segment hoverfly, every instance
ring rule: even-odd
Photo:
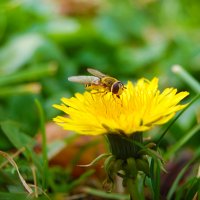
[[[108,92],[112,92],[112,94],[115,94],[118,98],[122,93],[125,88],[124,84],[120,81],[113,77],[106,75],[95,69],[89,68],[86,70],[93,76],[72,76],[67,79],[70,81],[85,84],[86,89],[91,90],[96,90],[100,92],[102,92],[101,91],[106,93]]]

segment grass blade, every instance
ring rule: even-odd
[[[178,152],[178,148],[179,149],[187,142],[191,139],[191,137],[195,135],[200,129],[200,124],[197,124],[195,127],[186,134],[178,141],[172,146],[171,146],[167,152],[164,156],[165,159],[169,159],[172,155],[174,155],[177,150]]]
[[[158,148],[160,144],[162,139],[163,139],[165,135],[171,127],[182,114],[195,102],[200,98],[200,93],[196,95],[191,101],[188,105],[188,106],[183,109],[171,122],[161,135],[159,139],[158,139],[156,143]]]
[[[150,169],[150,177],[153,193],[153,199],[155,200],[159,200],[160,198],[160,173],[161,171],[159,161],[155,159],[153,159],[151,160]]]
[[[43,170],[42,185],[44,190],[46,190],[47,186],[48,170],[48,164],[47,147],[46,135],[45,124],[45,119],[43,110],[41,105],[39,101],[36,98],[35,102],[38,110],[40,121],[40,128],[42,136],[42,150],[43,166]]]
[[[200,93],[200,85],[198,81],[196,80],[186,71],[179,65],[175,65],[172,67],[172,71],[177,74],[192,88],[195,92]]]
[[[181,179],[191,164],[197,159],[199,159],[200,155],[200,147],[197,152],[196,153],[196,154],[192,160],[190,160],[180,172],[173,183],[173,184],[170,189],[167,196],[167,200],[173,199],[172,198],[173,194],[174,194],[176,189],[178,186],[178,184]]]

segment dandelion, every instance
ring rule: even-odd
[[[59,116],[53,119],[58,125],[63,127],[64,129],[74,131],[80,134],[91,135],[106,135],[110,147],[111,155],[105,160],[105,169],[108,176],[106,183],[108,185],[114,183],[114,175],[120,175],[123,179],[123,183],[124,187],[128,187],[132,198],[135,196],[132,193],[135,181],[139,171],[149,176],[149,165],[148,156],[148,149],[155,145],[149,144],[144,144],[147,146],[144,146],[142,133],[151,129],[158,125],[166,124],[176,113],[178,111],[184,108],[187,104],[182,105],[178,103],[190,94],[187,92],[177,92],[177,89],[173,88],[167,88],[161,92],[158,88],[158,78],[154,78],[149,80],[142,78],[135,84],[129,81],[125,86],[126,88],[120,96],[120,98],[110,92],[106,93],[91,92],[77,93],[71,98],[61,98],[62,104],[53,106],[67,114],[67,117]],[[157,156],[159,160],[161,158]]]
[[[140,79],[135,86],[129,81],[126,88],[119,99],[110,92],[106,94],[102,93],[98,93],[94,94],[90,92],[85,92],[84,94],[76,93],[74,98],[62,98],[63,105],[54,105],[54,107],[66,113],[69,117],[65,117],[59,116],[53,119],[54,121],[65,129],[74,131],[80,134],[93,135],[106,134],[109,132],[122,132],[127,135],[130,135],[139,132],[146,131],[152,128],[156,125],[160,125],[166,123],[174,116],[176,112],[184,108],[187,105],[178,105],[179,102],[188,95],[188,92],[183,92],[177,93],[177,90],[173,88],[167,88],[161,93],[158,89],[158,79],[156,78],[150,81],[146,79]]]

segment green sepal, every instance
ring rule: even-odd
[[[114,177],[115,175],[114,170],[114,166],[116,159],[116,157],[112,155],[111,155],[105,160],[104,164],[104,168],[107,175],[107,177],[104,181],[103,183],[103,187],[107,192],[111,192],[113,188],[114,184]]]
[[[115,160],[116,162],[116,157],[112,155],[110,156],[105,160],[104,165],[105,172],[107,173],[108,177],[112,180],[114,168]]]
[[[116,159],[114,166],[114,167],[113,171],[117,174],[120,170],[124,170],[123,169],[124,160],[120,159]]]
[[[145,157],[141,158],[136,159],[136,164],[138,171],[142,171],[145,175],[149,177],[150,175],[150,169],[148,161]]]
[[[99,161],[102,159],[107,157],[111,155],[112,154],[109,154],[105,153],[107,154],[102,154],[97,157],[91,162],[89,164],[83,165],[78,165],[76,166],[83,167],[90,167],[94,165]]]
[[[152,149],[156,147],[156,144],[152,142],[150,142],[144,146],[147,147],[145,148]]]
[[[133,178],[134,179],[137,175],[138,172],[136,164],[135,158],[131,157],[126,159],[127,163],[125,171],[126,175],[129,175],[126,177]]]
[[[143,149],[142,149],[138,152],[138,156],[142,156],[147,155],[153,158],[154,159],[161,160],[159,161],[164,162],[162,157],[157,151],[147,148]]]

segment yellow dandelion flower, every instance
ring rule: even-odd
[[[63,98],[60,100],[64,103],[60,105],[52,105],[56,108],[62,111],[68,115],[68,117],[58,116],[53,120],[65,129],[74,131],[80,134],[97,135],[109,132],[122,132],[128,135],[138,132],[146,131],[152,128],[156,125],[160,125],[166,123],[174,116],[176,112],[184,108],[186,105],[181,105],[178,103],[190,93],[186,92],[181,92],[177,93],[177,89],[173,88],[166,88],[162,93],[158,88],[158,78],[154,78],[150,81],[144,78],[142,78],[135,84],[128,82],[124,91],[118,98],[110,92],[106,94],[104,93],[100,93],[84,92],[83,94],[77,93],[71,98]]]

